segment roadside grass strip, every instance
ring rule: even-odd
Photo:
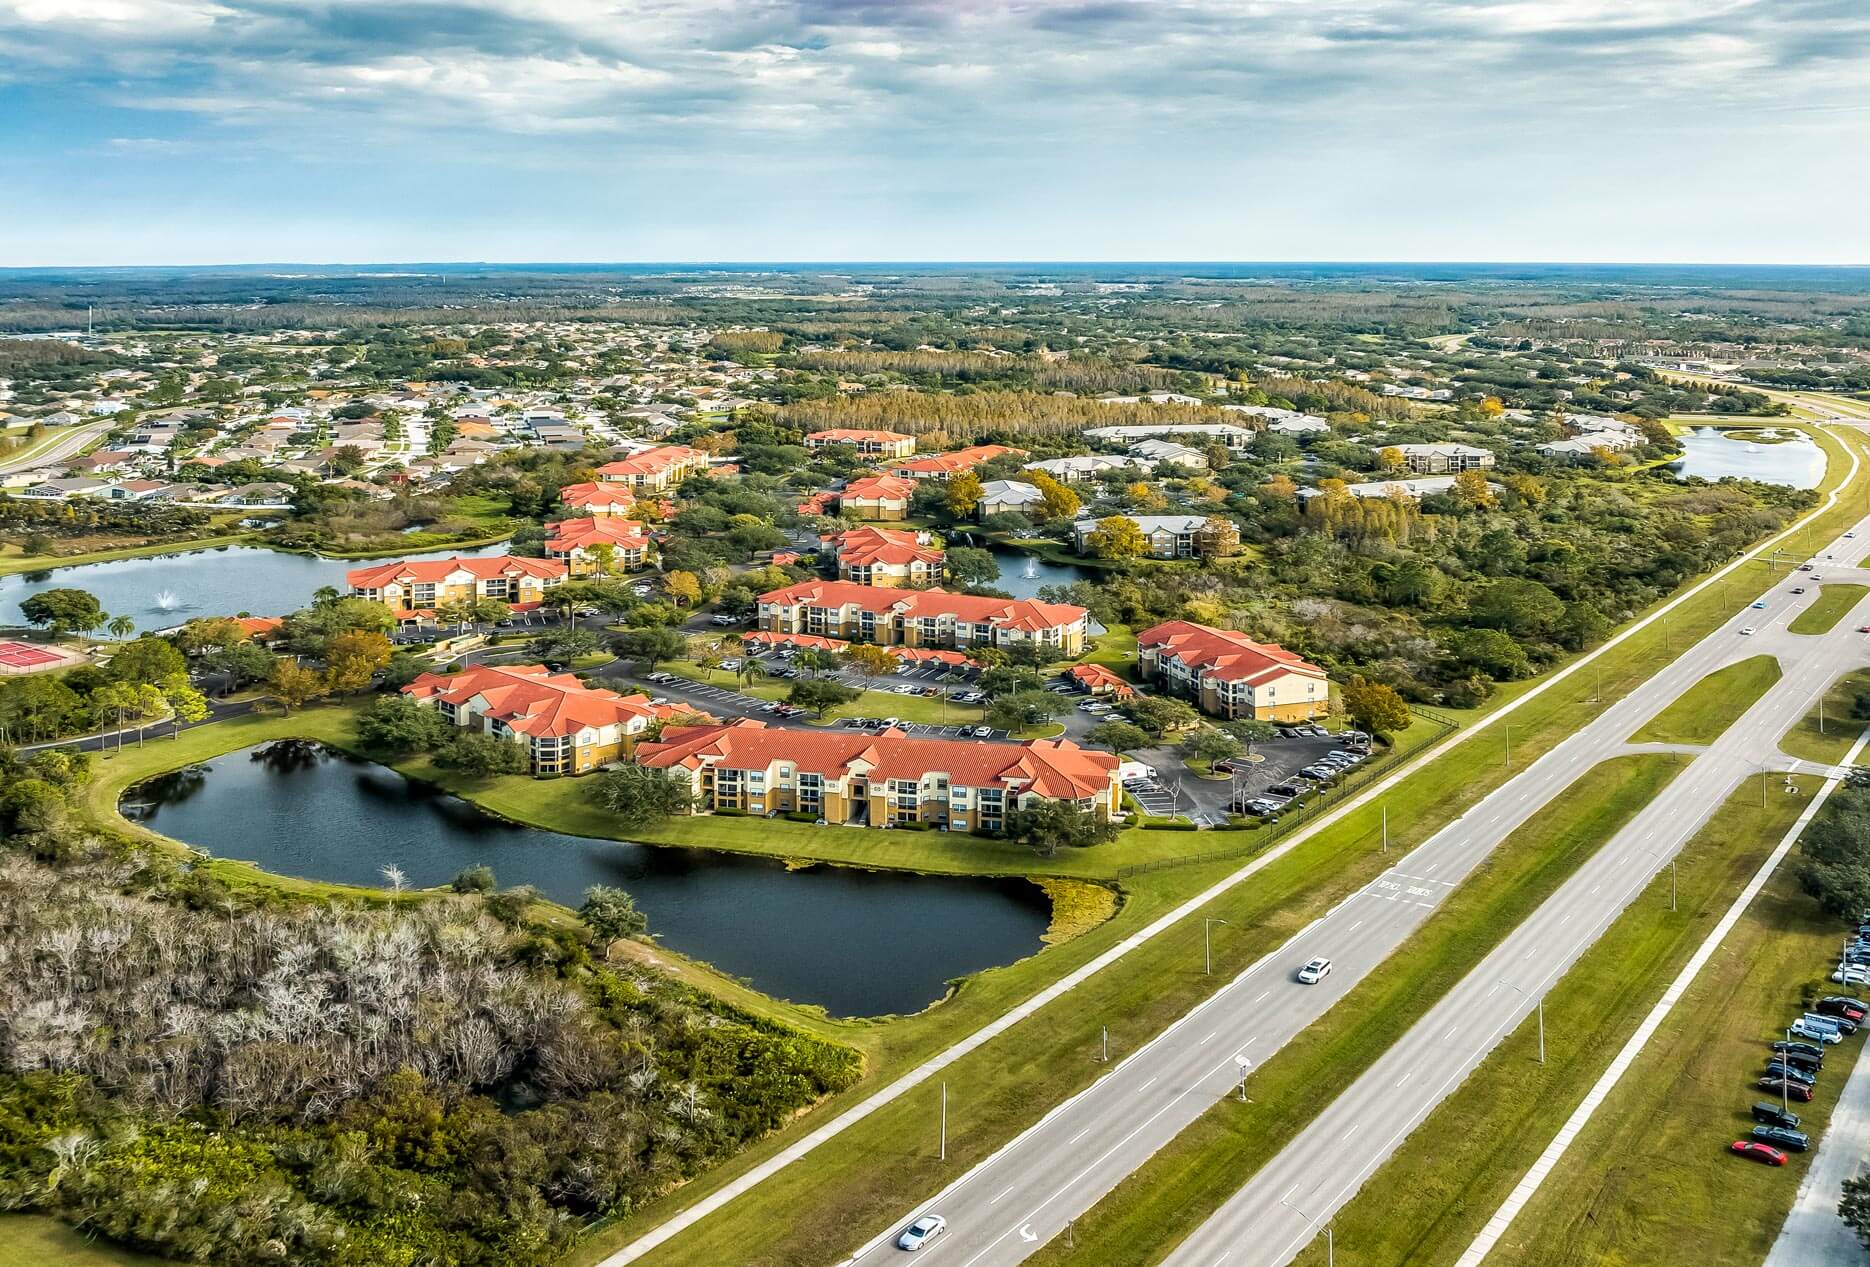
[[[1546,1063],[1538,1063],[1537,1021],[1530,1017],[1502,1041],[1334,1216],[1336,1260],[1370,1267],[1452,1263],[1486,1225],[1738,897],[1806,807],[1821,780],[1802,775],[1792,796],[1776,780],[1764,809],[1755,783],[1734,792],[1677,856],[1677,912],[1670,911],[1666,868],[1641,891],[1598,940],[1544,996]],[[1595,1173],[1611,1170],[1642,1187],[1655,1181],[1652,1166],[1634,1163],[1626,1149],[1675,1118],[1687,1119],[1671,1164],[1699,1176],[1709,1169],[1744,1180],[1765,1178],[1764,1169],[1725,1156],[1725,1145],[1747,1133],[1746,1106],[1757,1098],[1748,1076],[1765,1063],[1757,1013],[1729,1019],[1745,1035],[1738,1068],[1696,1090],[1692,1104],[1682,1102],[1683,1087],[1655,1103],[1645,1096],[1625,1138],[1595,1148],[1577,1138],[1560,1167],[1579,1161]],[[1530,1235],[1516,1222],[1508,1236],[1536,1251],[1527,1263],[1557,1262],[1570,1233],[1548,1227]],[[1723,1019],[1684,1000],[1666,1023],[1696,1045]],[[1651,1255],[1601,1252],[1567,1261],[1650,1263],[1702,1261],[1658,1240]],[[1711,1232],[1724,1226],[1719,1208],[1673,1210],[1661,1223],[1700,1222]],[[1581,1219],[1622,1221],[1622,1209],[1583,1198],[1566,1213]],[[1311,1267],[1326,1262],[1325,1246],[1315,1243],[1293,1261]],[[1618,1092],[1599,1111],[1600,1118],[1619,1117]],[[1785,1013],[1797,996],[1795,988],[1781,996],[1777,1014]],[[1625,1076],[1624,1088],[1648,1080]]]
[[[1870,592],[1870,586],[1851,583],[1828,583],[1822,585],[1820,596],[1787,625],[1789,633],[1805,635],[1819,635],[1829,631]]]
[[[1831,765],[1842,761],[1861,732],[1865,719],[1853,717],[1852,709],[1857,693],[1870,688],[1870,670],[1856,670],[1838,679],[1826,692],[1821,705],[1816,705],[1781,737],[1779,747],[1785,754],[1801,759]]]
[[[7,1213],[0,1216],[0,1267],[169,1267],[171,1260],[140,1254],[104,1240],[88,1240],[84,1234],[49,1216]]]
[[[1056,1237],[1030,1260],[1035,1263],[1144,1264],[1160,1261],[1297,1135],[1326,1106],[1332,1093],[1349,1085],[1660,792],[1683,767],[1667,755],[1613,757],[1586,772],[1498,846],[1400,948],[1319,1019],[1274,1054],[1248,1077],[1248,1102],[1223,1098],[1077,1220],[1071,1246]]]
[[[1484,1262],[1490,1267],[1582,1267],[1590,1263],[1693,1263],[1700,1267],[1758,1267],[1773,1244],[1814,1154],[1792,1154],[1785,1168],[1760,1167],[1726,1155],[1726,1146],[1749,1130],[1748,1104],[1775,1097],[1752,1086],[1773,1040],[1805,1001],[1839,990],[1824,978],[1835,958],[1841,927],[1800,890],[1788,867],[1780,867],[1731,933]],[[1792,1105],[1817,1144],[1864,1040],[1860,1035],[1830,1049],[1812,1102]]]
[[[1777,659],[1763,654],[1727,666],[1707,675],[1645,724],[1630,739],[1635,743],[1709,744],[1715,741],[1780,679],[1782,672]]]

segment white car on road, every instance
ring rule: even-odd
[[[898,1238],[897,1245],[899,1249],[910,1251],[919,1250],[946,1229],[946,1221],[942,1216],[930,1214],[920,1217],[907,1228]]]
[[[1316,984],[1330,974],[1332,966],[1330,959],[1319,957],[1312,959],[1300,968],[1297,974],[1297,980],[1304,984]]]

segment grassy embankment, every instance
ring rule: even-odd
[[[1598,941],[1546,995],[1546,1062],[1538,1064],[1536,1023],[1520,1025],[1424,1122],[1336,1217],[1336,1253],[1344,1263],[1386,1267],[1450,1263],[1464,1250],[1546,1146],[1808,803],[1819,780],[1801,777],[1797,796],[1774,784],[1765,807],[1754,785],[1738,788],[1678,856],[1677,911],[1670,912],[1668,875],[1658,873]],[[1748,1077],[1762,1062],[1759,1014],[1697,1004],[1693,991],[1673,1012],[1655,1046],[1705,1039],[1739,1048],[1699,1068],[1712,1076],[1692,1087],[1651,1083],[1654,1062],[1648,1054],[1628,1073],[1560,1166],[1599,1176],[1614,1172],[1617,1195],[1607,1204],[1594,1192],[1562,1207],[1578,1222],[1623,1226],[1631,1189],[1641,1188],[1656,1232],[1673,1238],[1688,1223],[1713,1240],[1736,1231],[1735,1210],[1682,1191],[1718,1192],[1723,1176],[1755,1189],[1769,1175],[1724,1155],[1725,1144],[1746,1134],[1745,1107],[1753,1100]],[[1693,990],[1735,964],[1736,956],[1773,965],[1764,976],[1796,963],[1801,979],[1812,969],[1795,934],[1790,952],[1757,943],[1769,933],[1755,921],[1751,939],[1742,924]],[[1572,1262],[1701,1262],[1700,1256],[1653,1239],[1646,1254],[1606,1240]],[[1574,1227],[1534,1233],[1523,1218],[1513,1229],[1512,1241],[1538,1247],[1541,1267],[1573,1244]],[[1669,1139],[1643,1163],[1628,1151],[1638,1137],[1659,1133]],[[1621,1119],[1615,1143],[1592,1148],[1589,1135]],[[1323,1246],[1311,1246],[1297,1261],[1323,1264]],[[1657,1182],[1658,1168],[1678,1174],[1686,1183]],[[1794,988],[1781,996],[1770,1015],[1782,1014]],[[1779,908],[1765,895],[1755,906]],[[1783,1186],[1788,1204],[1796,1179]]]
[[[1711,744],[1783,675],[1777,659],[1766,654],[1732,664],[1707,675],[1633,734],[1630,742],[1643,743]]]
[[[171,1261],[137,1253],[105,1241],[87,1241],[83,1235],[62,1222],[47,1216],[23,1214],[0,1214],[0,1267],[165,1267]]]
[[[1502,1267],[1578,1267],[1606,1263],[1694,1263],[1704,1267],[1757,1267],[1773,1243],[1810,1159],[1796,1155],[1784,1169],[1750,1164],[1726,1155],[1726,1144],[1746,1134],[1748,1104],[1773,1097],[1751,1087],[1768,1047],[1801,1001],[1832,990],[1825,978],[1842,929],[1799,890],[1789,867],[1782,867],[1748,910],[1722,947],[1487,1260]],[[1821,1133],[1864,1040],[1860,1036],[1832,1049],[1812,1103],[1791,1105],[1805,1124]]]
[[[67,555],[25,555],[15,544],[0,544],[0,576],[4,576],[98,563],[238,545],[257,544],[253,533],[242,530],[237,532],[217,531],[199,538],[137,545],[105,548]]]
[[[1154,1262],[1209,1216],[1330,1101],[1317,1090],[1345,1088],[1536,909],[1682,769],[1665,755],[1613,757],[1588,771],[1499,845],[1403,945],[1321,1018],[1281,1048],[1249,1077],[1247,1103],[1223,1098],[1077,1221],[1074,1249],[1055,1239],[1032,1261],[1122,1264]]]
[[[1795,634],[1818,635],[1829,631],[1870,592],[1870,585],[1847,584],[1824,584],[1817,599],[1788,624],[1788,631]]]
[[[1853,719],[1852,710],[1858,692],[1870,687],[1870,670],[1858,670],[1840,677],[1827,691],[1822,700],[1822,706],[1815,706],[1780,738],[1780,749],[1788,755],[1811,761],[1833,763],[1843,760],[1861,729],[1863,722]]]

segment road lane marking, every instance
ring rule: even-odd
[[[1270,996],[1271,991],[1268,989],[1257,996],[1254,1002],[1258,1003]]]
[[[997,1204],[998,1201],[1010,1193],[1016,1185],[1010,1185],[990,1199],[989,1205]]]

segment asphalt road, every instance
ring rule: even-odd
[[[1626,750],[1627,737],[1715,668],[1759,654],[1779,655],[1785,675],[1718,743],[1686,756],[1687,768],[1490,956],[1171,1256],[1172,1263],[1280,1264],[1289,1260],[1426,1115],[1505,1036],[1742,780],[1792,763],[1776,754],[1777,735],[1801,718],[1837,675],[1870,659],[1870,639],[1854,630],[1869,619],[1870,600],[1823,638],[1790,635],[1784,625],[1819,593],[1795,597],[1782,579],[1761,611],[1748,608],[1406,856],[1396,866],[1248,970],[1093,1085],[935,1197],[907,1210],[899,1225],[928,1210],[946,1216],[950,1231],[917,1255],[923,1261],[971,1266],[1020,1262],[1240,1083],[1241,1058],[1256,1066],[1319,1016],[1396,948],[1497,844],[1598,762]],[[1297,985],[1295,969],[1314,954],[1333,959],[1334,973],[1318,986]],[[855,1255],[860,1264],[889,1261],[894,1229]],[[1870,580],[1870,575],[1826,564],[1826,580]]]
[[[74,457],[92,440],[108,432],[112,424],[108,422],[99,422],[72,427],[51,444],[39,451],[10,458],[0,458],[0,472],[31,470],[62,463]]]

